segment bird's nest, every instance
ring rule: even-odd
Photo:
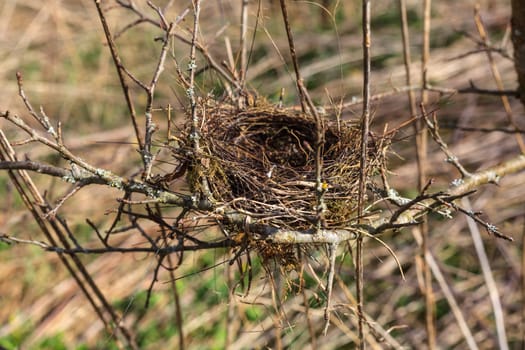
[[[360,150],[361,130],[355,122],[342,121],[332,116],[323,116],[321,152],[321,182],[319,187],[316,176],[316,155],[318,135],[315,118],[295,108],[279,108],[266,102],[240,108],[236,104],[216,101],[206,101],[197,106],[198,129],[194,130],[193,124],[185,126],[178,138],[184,145],[173,150],[175,157],[180,160],[179,174],[183,168],[192,194],[199,195],[214,205],[250,217],[252,223],[288,230],[314,230],[321,224],[323,229],[345,228],[358,220],[357,213],[360,173],[364,172],[366,184],[371,184],[372,179],[384,169],[384,152],[388,144],[387,139],[370,134],[367,150],[366,169],[360,169]],[[264,261],[272,260],[287,270],[294,269],[298,263],[295,247],[291,244],[280,244],[253,239],[242,227],[235,226],[228,229],[228,235],[247,249],[256,249]],[[227,229],[230,223],[224,221],[220,227]],[[322,194],[322,202],[320,207],[320,194]]]
[[[254,222],[284,229],[305,230],[315,227],[319,220],[318,193],[316,189],[316,124],[314,118],[294,108],[280,108],[265,102],[255,106],[241,108],[225,102],[209,101],[198,106],[198,115],[200,122],[198,133],[193,132],[191,125],[185,129],[181,138],[187,140],[188,147],[195,144],[195,135],[198,135],[198,153],[185,147],[175,151],[175,156],[187,163],[187,178],[192,192],[207,197],[218,206],[224,206],[243,214],[249,215]],[[328,229],[347,227],[356,220],[360,171],[364,171],[366,183],[383,168],[385,139],[371,135],[368,144],[368,159],[366,169],[360,170],[360,130],[356,123],[341,121],[324,115],[323,122],[324,141],[321,146],[323,199],[325,206],[322,215],[322,227]]]

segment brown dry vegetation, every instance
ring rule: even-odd
[[[324,247],[310,247],[296,271],[284,271],[275,263],[261,264],[260,258],[252,257],[253,279],[248,291],[248,277],[240,277],[237,264],[230,265],[231,252],[225,249],[188,253],[174,273],[161,269],[147,310],[143,305],[157,265],[152,253],[81,255],[82,261],[141,348],[201,348],[352,349],[358,341],[353,255],[349,254],[350,245],[339,248],[332,300],[331,326],[323,337],[328,255]],[[42,105],[50,119],[62,122],[65,142],[72,151],[95,166],[129,177],[142,166],[120,87],[93,1],[36,1],[9,0],[0,5],[0,112],[8,110],[21,116],[28,115],[18,94],[15,71],[23,72],[25,91],[34,106]],[[467,348],[467,337],[481,349],[498,348],[498,328],[504,326],[510,349],[523,348],[523,249],[525,178],[522,172],[504,177],[498,185],[482,185],[474,195],[457,203],[483,212],[482,218],[514,238],[514,242],[500,240],[480,229],[486,256],[478,256],[474,245],[479,242],[476,230],[459,212],[451,220],[434,213],[428,216],[428,243],[434,295],[436,343],[442,348]],[[0,345],[9,348],[75,348],[123,348],[104,326],[56,255],[32,245],[0,243]],[[425,321],[424,277],[417,227],[381,234],[380,240],[367,239],[364,246],[364,307],[367,323],[365,338],[369,348],[424,348],[428,345]],[[357,120],[362,114],[360,101],[362,90],[362,58],[359,1],[324,1],[332,12],[337,4],[335,23],[322,16],[319,6],[301,1],[289,4],[302,74],[314,102],[328,109],[348,101],[341,119]],[[484,170],[521,154],[514,133],[461,130],[458,126],[480,128],[510,128],[500,96],[429,91],[428,111],[436,111],[442,134],[451,151],[470,172]],[[432,4],[431,56],[428,65],[428,82],[443,89],[465,89],[471,80],[480,88],[497,89],[485,51],[473,52],[481,48],[474,20],[474,1],[435,0]],[[372,129],[378,133],[396,128],[411,117],[405,92],[395,92],[406,85],[397,0],[372,3],[372,94],[388,94],[373,101]],[[275,104],[283,87],[286,91],[284,105],[298,105],[293,72],[278,2],[263,2],[247,75],[248,86]],[[70,198],[58,213],[67,220],[78,240],[89,248],[97,246],[96,234],[84,221],[89,217],[98,227],[107,228],[117,207],[118,190],[91,185]],[[228,61],[226,37],[236,55],[239,32],[240,0],[203,2],[200,36],[217,62]],[[410,124],[396,132],[388,157],[389,183],[402,195],[413,199],[418,193],[417,167],[414,148],[414,130]],[[161,32],[145,23],[124,33],[116,42],[125,64],[138,78],[148,81],[156,66],[160,44],[152,40]],[[45,241],[5,174],[0,172],[0,233],[23,239]],[[158,84],[154,106],[158,141],[168,137],[165,106],[172,104],[175,121],[181,125],[185,119],[186,97],[170,60]],[[481,15],[494,47],[512,55],[507,28],[510,17],[509,2],[480,1]],[[435,179],[431,191],[446,189],[460,175],[432,140],[428,142],[427,177]],[[420,53],[422,41],[422,4],[408,0],[414,85],[420,84]],[[209,69],[197,78],[198,95],[224,94],[220,76]],[[62,181],[34,174],[34,180],[51,203],[68,191]],[[515,90],[517,85],[512,59],[492,53],[506,90]],[[32,144],[17,149],[19,156],[58,164],[58,158],[48,149]],[[115,8],[107,12],[109,25],[115,33],[135,18],[129,11]],[[114,236],[113,246],[140,246],[145,238],[134,233]],[[174,40],[173,52],[182,67],[188,67],[189,46]],[[522,128],[524,111],[519,99],[508,100],[515,119]],[[143,115],[146,99],[141,89],[131,84],[139,115]],[[175,3],[165,15],[172,20],[191,4],[187,1]],[[248,38],[251,43],[258,5],[250,4]],[[18,131],[3,120],[1,126],[10,139],[22,139]],[[457,312],[462,315],[470,334],[458,327]],[[489,263],[494,283],[482,271],[481,265]],[[159,164],[157,171],[172,172],[172,164]],[[495,311],[491,298],[496,291],[501,307]],[[142,226],[149,234],[158,235],[156,225]],[[180,26],[185,30],[192,28],[190,15]],[[144,12],[155,15],[145,3],[136,1]],[[493,313],[501,311],[504,322],[498,325]],[[178,208],[164,212],[167,218],[178,215]],[[180,179],[170,186],[177,189],[186,186]],[[215,231],[201,233],[199,238],[214,237]],[[205,66],[203,57],[198,55],[197,67]]]

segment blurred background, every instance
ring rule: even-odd
[[[312,251],[312,265],[322,279],[306,278],[305,293],[298,293],[297,272],[283,274],[278,265],[265,267],[274,279],[269,279],[258,261],[254,260],[254,277],[249,291],[236,285],[237,271],[228,264],[229,251],[190,252],[175,273],[177,293],[173,293],[172,275],[162,270],[147,309],[143,306],[156,264],[154,257],[144,254],[81,256],[90,273],[143,349],[174,348],[244,349],[257,348],[351,349],[355,345],[356,333],[354,269],[351,256],[343,254],[338,258],[333,303],[335,318],[326,336],[322,336],[327,256],[323,248]],[[51,120],[62,122],[65,142],[71,150],[93,165],[130,177],[142,165],[115,69],[93,1],[81,0],[3,0],[0,6],[0,109],[26,118],[28,113],[19,97],[15,72],[23,74],[25,92],[35,107],[42,107]],[[514,135],[507,132],[486,132],[480,129],[509,128],[509,121],[500,96],[452,93],[454,89],[468,88],[471,84],[484,89],[497,89],[486,51],[490,51],[506,90],[517,89],[510,38],[510,1],[462,1],[433,0],[428,81],[442,92],[430,92],[427,110],[436,110],[445,142],[471,173],[500,163],[521,153]],[[504,178],[499,185],[485,185],[469,199],[474,210],[483,210],[483,218],[514,238],[514,242],[502,241],[481,231],[495,286],[489,284],[483,275],[465,217],[459,215],[450,221],[434,214],[429,217],[430,249],[443,276],[434,278],[437,342],[441,348],[458,349],[468,348],[442,286],[447,285],[480,349],[498,348],[496,327],[489,289],[498,290],[507,338],[511,349],[523,349],[524,319],[523,244],[525,177],[518,173]],[[55,254],[31,245],[9,245],[0,241],[0,345],[8,349],[119,349]],[[289,7],[301,71],[315,103],[328,109],[347,102],[341,116],[347,121],[360,118],[362,89],[361,2],[324,0],[316,2],[292,1]],[[382,244],[372,239],[365,244],[365,312],[387,335],[371,332],[367,339],[371,348],[426,348],[424,300],[420,289],[419,246],[408,228],[380,237],[395,254],[405,274],[402,278],[395,260]],[[372,2],[372,94],[386,94],[373,102],[373,129],[378,133],[395,128],[412,117],[405,92],[406,82],[398,1]],[[248,87],[275,104],[284,88],[284,105],[298,105],[293,71],[278,1],[249,1],[248,19],[249,61],[247,72]],[[150,81],[160,53],[160,30],[146,22],[122,32],[138,15],[112,1],[101,1],[124,64],[137,78]],[[200,39],[216,62],[229,62],[228,50],[237,55],[240,29],[241,0],[213,0],[202,3]],[[76,194],[59,212],[74,230],[75,237],[87,245],[98,240],[85,218],[104,228],[111,222],[118,192],[93,185]],[[175,72],[174,57],[182,68],[188,65],[189,45],[175,40],[155,95],[157,134],[159,144],[168,134],[166,106],[172,105],[175,124],[185,121],[186,97]],[[399,129],[389,155],[390,185],[406,197],[417,195],[417,174],[413,127]],[[5,174],[1,172],[0,183],[0,233],[37,241],[44,239]],[[412,83],[419,85],[423,21],[421,1],[407,1],[412,59]],[[430,142],[427,169],[435,190],[444,189],[459,175],[434,143]],[[208,69],[198,74],[198,95],[220,98],[227,92],[220,76]],[[67,184],[34,174],[34,179],[49,201],[57,201],[67,190]],[[60,161],[47,149],[32,144],[19,149],[19,155],[52,163]],[[176,1],[167,9],[166,18],[171,22],[192,4],[188,1]],[[484,45],[474,22],[474,7],[478,6],[491,46]],[[138,115],[142,116],[147,97],[138,86],[130,84]],[[518,99],[510,97],[510,109],[518,125],[524,128],[524,110]],[[10,139],[21,140],[22,136],[2,119],[0,126]],[[117,238],[125,245],[138,244],[142,238],[127,234]],[[178,26],[184,36],[193,22],[191,11]],[[155,18],[155,12],[143,1],[136,1],[137,10]],[[177,322],[177,311],[183,316],[182,328]],[[206,66],[200,54],[197,67]],[[168,1],[156,1],[155,5],[164,6]]]

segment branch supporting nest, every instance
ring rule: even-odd
[[[353,122],[340,125],[328,122],[323,130],[323,142],[320,146],[323,168],[321,186],[317,185],[317,145],[319,137],[317,133],[317,123],[314,118],[297,110],[279,108],[259,99],[258,104],[240,110],[234,103],[211,101],[203,102],[199,107],[202,120],[207,120],[202,124],[199,134],[201,149],[198,159],[191,154],[192,127],[185,128],[178,139],[188,141],[173,150],[173,155],[181,164],[179,168],[187,169],[186,176],[192,193],[200,193],[201,197],[207,198],[218,207],[227,207],[252,218],[253,222],[291,231],[307,231],[315,227],[321,220],[320,230],[335,230],[350,226],[356,220],[359,174],[359,129]],[[369,163],[364,171],[368,183],[374,173],[380,173],[383,166],[384,149],[388,144],[385,139],[374,137],[368,144]],[[320,214],[318,207],[319,189],[323,195],[323,207]],[[207,188],[202,188],[202,183],[209,184],[211,199],[206,194]]]
[[[341,242],[354,239],[357,232],[361,231],[371,235],[377,235],[388,230],[401,228],[413,224],[429,210],[436,210],[440,207],[446,206],[447,198],[458,198],[483,184],[497,183],[502,177],[525,170],[525,156],[520,155],[501,164],[453,182],[448,190],[440,194],[439,200],[431,196],[422,197],[408,206],[402,205],[411,201],[387,193],[380,196],[400,206],[397,212],[371,216],[365,224],[359,225],[354,221],[350,220],[337,226],[317,230],[307,215],[301,217],[304,227],[294,226],[291,221],[285,227],[274,224],[291,217],[292,207],[281,206],[277,204],[260,202],[252,197],[236,197],[224,202],[210,200],[168,190],[161,185],[122,177],[107,170],[93,167],[82,167],[85,163],[80,161],[66,148],[40,136],[36,131],[32,130],[30,134],[34,142],[39,142],[56,150],[74,166],[68,169],[29,160],[0,162],[0,169],[27,170],[60,178],[67,182],[74,183],[81,187],[94,184],[107,186],[122,190],[126,193],[137,193],[145,195],[147,199],[142,203],[158,203],[176,206],[204,213],[220,220],[235,232],[245,232],[253,234],[253,239],[285,244],[296,243],[300,244],[309,243],[315,244]],[[290,186],[304,199],[309,193],[313,204],[315,193],[314,182],[305,180],[283,181],[283,186]],[[25,123],[19,118],[6,112],[0,116],[29,132]],[[250,207],[242,207],[247,203],[253,206],[258,205],[267,211],[249,211]],[[310,215],[315,212],[315,208],[305,207],[304,211]],[[279,187],[271,188],[272,193],[280,195]],[[338,189],[331,183],[328,188],[328,195],[333,185],[333,192]],[[303,214],[302,210],[296,209],[295,213]],[[215,159],[209,156],[203,162]],[[222,196],[234,196],[223,192]],[[262,196],[258,191],[253,195]]]

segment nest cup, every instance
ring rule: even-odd
[[[229,206],[236,211],[250,216],[253,222],[289,229],[301,230],[314,228],[318,219],[316,182],[316,123],[312,117],[294,108],[279,108],[266,102],[243,108],[225,102],[208,101],[199,106],[201,125],[199,132],[200,154],[189,161],[187,177],[191,190],[210,197],[216,203]],[[323,226],[328,229],[345,227],[356,220],[360,167],[360,130],[355,123],[334,120],[328,116],[323,118],[322,168],[323,196],[326,207],[323,212]],[[368,165],[364,170],[368,182],[373,174],[382,166],[383,140],[371,137],[368,146]],[[187,127],[185,134],[189,138],[191,128]]]

